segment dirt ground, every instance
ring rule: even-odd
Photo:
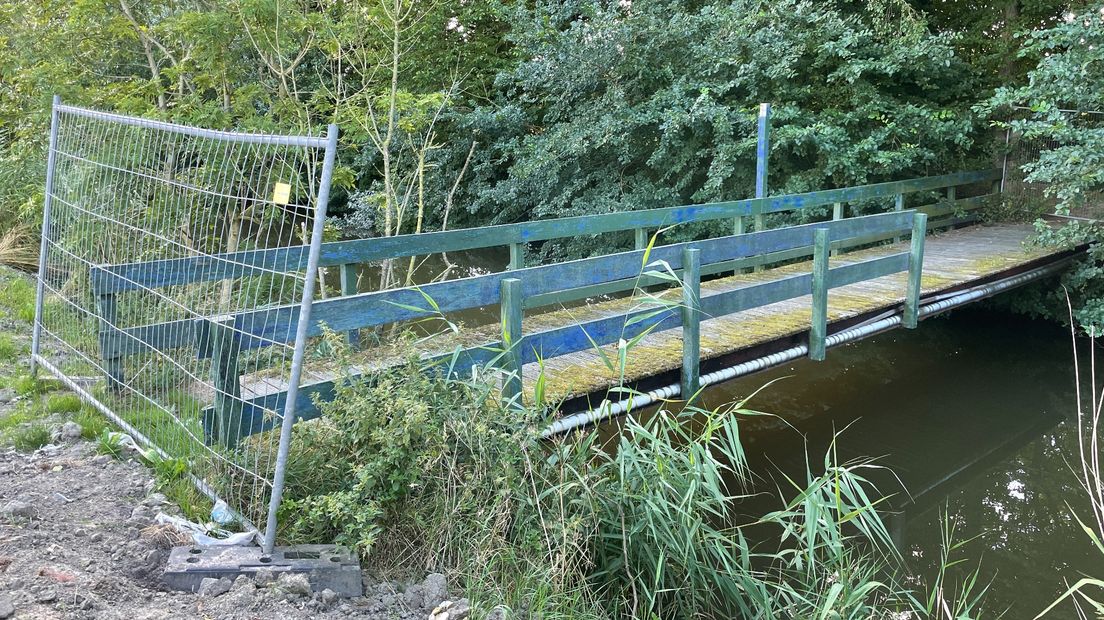
[[[160,578],[172,544],[186,542],[154,520],[159,512],[180,515],[180,510],[157,491],[152,471],[138,460],[99,454],[97,444],[80,438],[83,430],[70,414],[58,413],[21,422],[34,395],[19,396],[13,386],[17,377],[27,377],[30,334],[29,321],[17,319],[11,299],[0,299],[0,396],[0,442],[0,619],[183,619],[363,618],[377,620],[462,620],[470,614],[464,598],[450,599],[444,575],[434,574],[415,584],[380,582],[363,573],[365,597],[342,600],[329,591],[311,592],[307,581],[293,578],[223,581],[211,580],[201,592],[174,592],[164,586]],[[31,425],[46,426],[51,432],[50,442],[29,452],[16,450],[10,432]],[[26,277],[0,267],[0,289],[16,286]],[[506,611],[494,610],[489,617],[504,620]]]
[[[348,617],[390,619],[426,618],[447,596],[443,575],[430,575],[425,582],[408,586],[374,582],[365,575],[366,597],[344,601],[323,593],[304,594],[296,583],[281,579],[261,588],[245,577],[229,586],[229,591],[216,595],[169,591],[159,581],[170,544],[153,519],[159,511],[180,512],[155,491],[151,473],[144,465],[96,453],[94,443],[61,439],[28,455],[7,448],[0,455],[0,618],[328,618]],[[451,620],[464,617],[463,610],[454,608]],[[213,584],[212,592],[223,589]]]
[[[301,618],[425,618],[447,596],[443,575],[430,575],[425,582],[408,586],[374,582],[365,576],[366,597],[344,601],[321,593],[303,594],[296,584],[280,580],[261,588],[245,577],[229,586],[229,591],[215,595],[168,591],[159,580],[170,545],[153,520],[158,511],[179,512],[155,491],[151,473],[144,465],[96,453],[94,443],[61,439],[30,454],[7,449],[0,453],[0,618]],[[465,617],[461,609],[457,612],[448,616],[453,620]],[[212,592],[223,589],[213,584]]]

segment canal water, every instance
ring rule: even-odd
[[[1052,324],[991,310],[971,309],[923,322],[917,331],[899,330],[830,351],[825,362],[802,361],[713,387],[704,396],[703,406],[712,407],[743,398],[775,379],[748,406],[780,417],[765,425],[761,418],[741,431],[753,471],[768,480],[760,487],[772,490],[778,472],[803,476],[806,450],[814,467],[821,466],[832,438],[836,436],[840,461],[870,456],[895,474],[874,477],[881,493],[892,496],[887,524],[919,581],[930,581],[939,564],[943,519],[953,521],[958,541],[971,539],[955,556],[970,560],[960,567],[971,571],[979,565],[982,582],[991,581],[985,607],[992,615],[1006,610],[1011,618],[1032,618],[1084,574],[1104,577],[1104,560],[1075,521],[1066,503],[1091,520],[1090,508],[1069,466],[1078,464],[1072,348],[1068,331]],[[1073,617],[1069,608],[1055,612],[1052,617]]]

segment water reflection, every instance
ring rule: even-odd
[[[747,395],[770,380],[785,377],[755,397],[754,407],[780,416],[771,424],[758,423],[746,432],[752,468],[766,478],[760,488],[767,490],[784,481],[777,474],[804,475],[806,446],[813,462],[819,462],[835,436],[840,460],[871,456],[888,469],[873,479],[883,493],[892,495],[891,529],[918,575],[932,575],[938,565],[942,514],[955,521],[959,538],[977,537],[962,550],[974,562],[962,568],[971,570],[981,560],[982,576],[994,579],[987,601],[991,611],[1009,610],[1009,617],[1033,617],[1083,573],[1104,576],[1104,563],[1069,512],[1066,503],[1092,517],[1069,465],[1077,463],[1076,427],[1067,417],[1076,411],[1069,334],[1050,324],[983,310],[970,310],[926,322],[916,332],[897,331],[830,352],[826,363],[800,362],[710,389],[704,404],[712,407]]]

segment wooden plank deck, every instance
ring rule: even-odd
[[[1033,226],[1025,224],[975,225],[927,237],[921,295],[929,296],[991,277],[1058,253],[1058,250],[1024,244],[1033,234]],[[701,328],[702,360],[715,359],[808,332],[811,322],[811,296],[806,296],[718,318],[703,317]],[[547,397],[553,402],[599,393],[620,384],[617,369],[611,370],[597,351],[590,350],[544,360]],[[883,310],[898,308],[904,302],[906,273],[900,273],[831,290],[828,304],[829,332],[832,324]],[[681,367],[682,334],[679,328],[648,334],[630,351],[624,377],[625,385],[677,370]],[[647,306],[640,294],[572,308],[563,308],[539,314],[527,312],[523,324],[524,334],[618,315]],[[757,272],[738,274],[701,283],[701,297],[811,271],[811,260]],[[418,343],[417,348],[427,356],[449,351],[458,346],[471,346],[499,339],[498,324],[463,329]],[[907,242],[841,254],[830,259],[833,267],[908,250]],[[395,349],[374,346],[364,352],[360,370],[396,365],[405,358]],[[242,377],[242,397],[246,399],[286,387],[270,376]],[[304,371],[304,382],[331,380],[335,375],[334,369],[310,363]],[[536,363],[524,366],[524,394],[529,397],[540,369]],[[617,345],[602,347],[609,359],[617,359]],[[678,301],[681,291],[670,288],[662,297]]]
[[[936,294],[1016,268],[1059,251],[1024,244],[1033,234],[1032,225],[974,226],[929,236],[926,242],[921,296]],[[701,327],[702,360],[710,360],[808,331],[811,323],[811,295],[719,318],[704,317]],[[568,398],[595,393],[617,384],[617,375],[610,371],[598,353],[587,351],[544,361],[549,398]],[[828,298],[829,332],[832,324],[875,311],[899,307],[904,301],[906,272],[830,290]],[[648,335],[630,352],[625,372],[627,383],[679,369],[681,364],[681,329],[673,329]],[[702,297],[734,289],[744,285],[810,271],[810,261],[754,273],[743,274],[701,283]],[[907,250],[907,242],[844,254],[830,259],[831,267]],[[607,311],[607,303],[562,313],[583,320],[616,313]],[[525,384],[529,386],[541,371],[535,363],[524,368]],[[616,347],[605,347],[607,354],[616,359]]]

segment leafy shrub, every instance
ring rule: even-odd
[[[733,509],[749,476],[739,435],[740,405],[717,411],[659,412],[644,419],[626,418],[617,443],[603,450],[596,431],[549,443],[539,439],[540,413],[502,407],[493,386],[438,378],[413,363],[366,378],[347,377],[321,418],[298,426],[293,436],[281,522],[286,542],[339,542],[355,546],[377,571],[407,575],[438,569],[455,574],[475,605],[500,604],[541,617],[588,618],[641,617],[855,618],[888,617],[889,611],[911,610],[925,618],[931,614],[891,577],[899,571],[898,557],[874,507],[880,498],[863,476],[864,463],[837,464],[829,452],[822,473],[811,470],[779,510],[743,523]]]

